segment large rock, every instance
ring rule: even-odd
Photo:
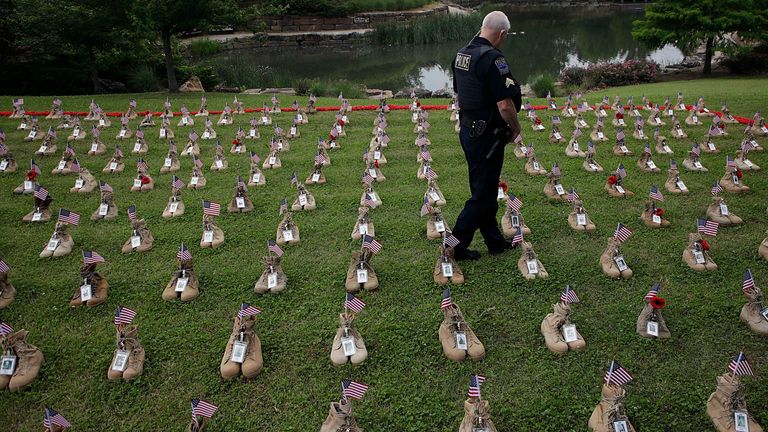
[[[431,96],[431,91],[421,88],[404,88],[396,92],[394,96],[396,98],[409,98],[412,92],[419,98],[426,98]]]
[[[444,88],[442,89],[433,91],[431,94],[432,99],[433,98],[451,98],[455,95],[454,94],[453,90],[448,88]]]
[[[190,79],[180,86],[179,91],[182,92],[203,92],[205,91],[201,82],[199,78],[193,75]]]
[[[389,90],[375,89],[366,89],[365,92],[369,99],[374,99],[379,100],[383,98],[386,99],[393,98],[393,92]]]
[[[292,88],[266,88],[261,91],[261,94],[273,94],[292,95],[296,95],[296,90]]]

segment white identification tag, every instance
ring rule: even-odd
[[[435,224],[435,230],[440,233],[444,232],[445,230],[445,226],[444,221],[435,221],[434,226]]]
[[[709,147],[710,151],[715,151],[716,149],[716,147],[714,143],[710,142],[708,144],[708,149]]]
[[[337,124],[336,127],[336,129],[338,133],[342,133],[343,129],[342,131],[342,126]]]
[[[519,227],[520,225],[520,220],[518,215],[512,215],[511,218],[511,225],[515,228]]]
[[[306,205],[308,201],[307,200],[307,195],[305,194],[300,194],[298,198],[299,198],[299,204],[302,206]]]
[[[649,335],[657,337],[659,336],[659,330],[658,323],[654,321],[648,321],[646,327],[646,331]]]
[[[586,215],[581,213],[580,213],[576,215],[577,220],[577,224],[583,226],[587,224],[587,222]]]
[[[623,421],[614,421],[613,424],[613,431],[616,432],[629,432],[626,421],[621,420]]]
[[[538,124],[540,125],[536,125],[536,130],[543,130],[545,129],[544,125]]]
[[[562,328],[564,340],[567,343],[576,341],[578,339],[575,324],[567,324],[569,325],[564,325]]]
[[[681,191],[685,191],[687,190],[687,186],[681,181],[679,181],[676,183],[678,187]]]
[[[618,123],[620,126],[624,126],[625,124],[624,119],[618,119]]]
[[[33,189],[33,185],[32,181],[24,181],[24,185],[23,183],[24,189],[25,191],[29,191]]]
[[[602,117],[606,117],[607,114],[606,114],[605,110],[601,108],[599,112],[599,116]]]
[[[140,151],[142,146],[140,142],[136,142],[133,149],[134,152],[138,152]]]
[[[467,338],[465,332],[461,332],[460,331],[456,332],[456,341],[457,349],[463,350],[467,350],[468,348]]]
[[[161,129],[160,130],[160,138],[165,138],[167,134],[166,130],[167,129],[163,128]]]
[[[734,412],[735,428],[735,432],[749,432],[749,422],[747,412],[739,411]]]
[[[556,140],[560,140],[562,137],[560,133],[558,132],[556,132],[554,133],[554,137]]]
[[[572,147],[574,151],[579,151],[580,149],[578,142],[573,142]]]
[[[768,320],[768,307],[767,307],[761,311],[761,315],[767,320]]]
[[[204,231],[203,241],[207,243],[209,243],[213,241],[213,237],[214,233],[213,231]]]
[[[627,270],[628,267],[623,257],[619,256],[614,258],[614,260],[616,264],[619,271],[622,271]]]
[[[84,180],[79,178],[75,181],[75,185],[74,187],[78,189],[82,188],[84,185]]]
[[[134,187],[140,188],[142,185],[141,180],[139,179],[134,179]]]
[[[597,165],[590,163],[589,166],[591,170],[596,171],[598,169]]]
[[[104,119],[100,119],[99,121],[99,125],[101,126],[105,126],[106,122]]]
[[[662,223],[661,222],[661,217],[657,215],[653,215],[652,218],[652,222],[658,224]]]
[[[175,288],[175,292],[182,292],[187,287],[189,279],[186,277],[181,277],[183,278],[178,278],[177,281]]]
[[[368,229],[367,224],[359,224],[358,226],[358,230],[361,235],[369,234],[368,233]]]
[[[297,132],[297,128],[295,127],[291,127],[290,130],[290,134],[291,136],[295,136]]]
[[[319,173],[313,173],[311,178],[312,182],[316,182],[315,183],[319,181],[321,176]]]
[[[375,169],[374,168],[370,168],[372,169],[369,169],[369,173],[371,177],[376,178],[377,178],[377,174]],[[426,171],[426,168],[425,169]]]
[[[251,138],[255,138],[256,134],[256,130],[254,129],[250,129],[249,134],[249,135]]]
[[[35,222],[41,221],[40,220],[42,216],[42,213],[38,212],[34,212],[36,213],[33,213],[32,221]]]
[[[356,273],[358,283],[366,283],[368,280],[368,274],[367,269],[358,269]]]
[[[59,239],[55,239],[51,238],[48,243],[47,248],[47,250],[52,251],[54,251],[57,247],[59,243]]]
[[[671,149],[668,145],[664,145],[663,148],[664,152],[667,153],[672,153],[672,151]]]
[[[342,122],[344,122],[346,124],[348,121],[348,119],[346,115],[343,115],[342,118]]]
[[[34,139],[36,135],[36,131],[34,130],[32,130],[28,135],[28,139]]]
[[[23,122],[22,122],[19,127],[19,129],[24,130],[28,129],[27,128],[27,124]]]
[[[269,123],[269,117],[265,116],[263,116],[262,119],[262,123],[267,124]]]
[[[699,162],[701,161],[694,161],[694,167],[698,169],[699,169],[703,168],[703,165]]]
[[[750,160],[746,159],[744,159],[744,163],[749,167],[752,167],[753,165],[753,164]]]
[[[268,274],[267,282],[268,288],[269,289],[275,288],[277,285],[277,273],[273,272]]]
[[[452,277],[453,275],[453,268],[451,263],[442,263],[442,273],[444,277]]]
[[[172,158],[165,158],[164,162],[164,166],[167,167],[171,167],[172,165]]]
[[[719,207],[720,207],[720,213],[723,215],[729,215],[729,211],[727,205],[722,203],[721,203]]]
[[[178,209],[179,203],[177,202],[171,202],[169,205],[169,212],[171,213],[175,213]]]
[[[245,208],[245,202],[243,197],[236,197],[236,206],[238,209],[242,209]]]
[[[116,354],[115,359],[111,367],[111,370],[119,372],[123,372],[126,368],[129,355],[129,351],[118,350]]]
[[[48,148],[47,145],[41,145],[39,149],[38,148],[38,153],[44,153],[46,152]]]
[[[440,199],[440,197],[438,193],[434,191],[430,191],[428,195],[434,201],[436,201]]]
[[[527,153],[527,147],[523,146],[520,146],[520,150],[523,154]]]
[[[732,175],[732,180],[735,184],[739,184],[740,182],[740,181],[737,175],[735,174]]]
[[[261,175],[260,173],[254,173],[252,176],[252,181],[253,183],[257,183],[260,181]]]
[[[498,189],[497,196],[497,200],[500,200],[505,198],[505,194],[503,188],[499,187]]]
[[[233,362],[243,364],[247,345],[246,343],[239,341],[235,341],[233,344],[230,360]]]
[[[182,124],[184,125],[188,125],[189,121],[187,117],[183,117],[182,120]]]
[[[297,114],[297,120],[299,121],[303,121],[303,116],[301,114]]]
[[[582,128],[587,126],[586,122],[584,120],[580,120],[579,123],[579,124]]]
[[[118,168],[118,163],[116,162],[111,162],[110,165],[110,170],[114,170]]]
[[[4,161],[0,162],[0,171],[4,171],[6,170],[8,166],[8,161],[6,160],[2,160]]]
[[[698,123],[698,117],[695,115],[692,116],[692,120],[694,123]]]
[[[643,130],[638,130],[638,135],[641,139],[644,138],[644,134]]]
[[[624,145],[622,145],[621,144],[620,149],[623,153],[627,153],[629,152],[628,148]]]
[[[108,212],[109,206],[108,204],[104,203],[102,203],[99,208],[99,215],[102,216],[106,216]]]
[[[703,252],[695,250],[694,249],[693,253],[695,260],[696,263],[699,264],[704,264],[706,260],[705,259]]]
[[[534,161],[533,164],[533,169],[536,170],[540,170],[540,164],[536,161]]]
[[[215,163],[216,167],[219,168],[223,168],[223,161],[221,160],[216,160]]]
[[[567,112],[569,115],[573,115],[574,113],[573,109],[569,107],[567,110]]]
[[[528,272],[531,274],[536,274],[539,272],[538,269],[538,265],[536,261],[534,260],[529,260],[525,263],[527,264]]]
[[[190,183],[192,185],[197,185],[199,181],[199,177],[195,176],[193,176],[192,178],[191,176]]]
[[[98,151],[98,143],[92,143],[91,150],[91,152],[95,152]]]
[[[132,236],[130,240],[131,240],[131,246],[132,248],[136,248],[140,246],[141,242],[141,237],[139,236]]]
[[[667,112],[667,115],[670,116],[674,115],[674,111],[671,109],[670,108]]]
[[[58,165],[58,169],[60,170],[64,169],[66,165],[66,161],[65,160],[61,160]]]
[[[12,355],[3,355],[0,359],[0,375],[5,376],[11,376],[14,374],[17,360],[17,357]]]
[[[656,169],[657,168],[655,164],[652,160],[649,160],[645,163],[647,163],[648,168],[652,169]]]
[[[625,191],[623,187],[619,185],[616,185],[615,187],[616,191],[623,194]]]
[[[275,156],[271,156],[268,161],[268,164],[271,165],[275,165],[276,163],[276,158]]]
[[[294,239],[293,235],[291,230],[283,230],[282,234],[283,234],[284,239],[286,242],[291,241]]]
[[[119,136],[120,138],[124,138],[126,134],[127,131],[125,129],[121,129],[120,133],[119,131]]]
[[[282,141],[278,141],[277,143],[277,147],[280,151],[281,150],[283,149],[283,145]]]
[[[85,283],[81,286],[80,287],[80,297],[83,302],[90,300],[92,297],[92,288],[90,284]]]
[[[377,196],[375,192],[371,191],[372,192],[369,192],[370,201],[375,202],[379,201],[378,200]]]
[[[564,193],[564,189],[562,185],[561,184],[557,184],[556,186],[555,184],[555,189],[558,195],[563,195]]]
[[[417,113],[413,113],[412,116],[412,122],[416,122],[418,119],[418,117]],[[415,108],[414,106],[413,108]]]
[[[374,157],[373,155],[374,160],[380,160],[381,158],[381,152],[379,151],[374,151]]]
[[[354,341],[354,337],[350,336],[346,336],[341,338],[342,347],[344,352],[344,356],[352,356],[357,352],[356,347]]]
[[[207,131],[204,131],[202,138],[205,139],[211,138],[210,137],[210,132],[206,130]]]

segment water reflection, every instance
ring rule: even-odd
[[[619,61],[631,58],[650,58],[663,65],[678,63],[684,57],[676,47],[668,46],[659,50],[649,51],[632,39],[631,32],[632,21],[642,17],[642,8],[570,8],[542,7],[534,9],[506,10],[512,23],[511,34],[502,48],[516,77],[523,82],[542,73],[557,75],[565,66],[582,65],[602,61]],[[361,44],[349,49],[339,50],[320,48],[307,48],[279,53],[230,52],[220,55],[216,61],[246,62],[273,67],[282,74],[297,77],[320,78],[342,78],[364,83],[370,88],[397,89],[408,86],[420,86],[435,91],[451,85],[450,65],[456,51],[466,40],[423,46],[393,47],[368,46]]]

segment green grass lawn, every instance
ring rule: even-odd
[[[663,186],[670,157],[654,156],[663,173],[641,174],[632,158],[613,157],[610,144],[598,144],[597,159],[607,170],[625,162],[629,175],[624,184],[638,195],[625,200],[609,199],[602,189],[606,176],[584,172],[581,159],[566,158],[563,145],[547,144],[547,133],[534,133],[524,119],[522,132],[547,168],[558,161],[566,188],[575,185],[598,228],[596,234],[577,234],[567,226],[568,204],[549,202],[543,193],[544,178],[528,176],[509,148],[502,176],[524,203],[522,211],[533,234],[528,237],[551,275],[547,281],[526,282],[517,270],[518,250],[463,265],[467,283],[453,288],[453,297],[488,350],[484,362],[453,363],[444,357],[437,335],[442,289],[431,281],[438,243],[427,240],[419,211],[426,184],[416,179],[416,149],[409,111],[388,114],[390,141],[383,170],[387,180],[375,188],[385,204],[372,213],[383,251],[371,261],[382,283],[378,291],[359,295],[368,305],[355,323],[366,342],[370,358],[359,367],[333,368],[328,355],[345,292],[343,282],[351,253],[361,246],[350,239],[360,196],[361,153],[369,141],[374,111],[353,112],[341,150],[332,151],[327,185],[310,187],[318,202],[317,211],[295,214],[303,241],[286,249],[283,264],[290,283],[281,295],[256,296],[253,291],[268,240],[275,236],[280,198],[296,196],[289,180],[294,169],[302,180],[310,173],[317,137],[328,134],[334,112],[314,114],[278,170],[266,170],[267,187],[250,189],[256,212],[217,218],[227,240],[219,249],[200,249],[202,198],[227,205],[237,175],[249,174],[248,157],[228,155],[229,170],[209,173],[214,143],[204,141],[200,148],[208,184],[202,191],[183,191],[187,214],[165,222],[160,216],[170,193],[170,175],[157,174],[168,146],[157,138],[157,127],[146,131],[151,152],[146,157],[157,184],[154,192],[130,193],[136,159],[127,147],[125,173],[100,174],[111,154],[119,121],[101,135],[109,154],[87,157],[90,137],[74,145],[83,165],[114,187],[120,218],[109,223],[87,220],[98,205],[98,194],[70,194],[74,178],[50,176],[64,146],[60,131],[59,156],[39,159],[43,184],[54,198],[54,211],[63,206],[84,216],[81,225],[70,230],[77,244],[71,256],[55,259],[37,258],[55,224],[25,225],[20,218],[32,209],[32,197],[11,195],[24,174],[0,176],[0,255],[10,264],[18,298],[0,317],[16,328],[30,330],[29,340],[44,352],[46,361],[37,380],[25,392],[0,394],[0,430],[39,431],[44,406],[56,408],[80,431],[181,431],[189,421],[190,398],[205,398],[221,408],[209,424],[211,431],[318,431],[331,402],[340,398],[340,380],[351,377],[372,386],[364,401],[354,403],[358,423],[368,431],[457,431],[471,373],[487,375],[483,391],[499,431],[585,431],[610,360],[616,358],[636,379],[627,386],[626,411],[637,430],[711,431],[704,403],[732,357],[744,349],[757,376],[744,379],[751,414],[764,426],[768,426],[768,344],[739,321],[742,273],[752,267],[758,286],[766,287],[768,268],[756,251],[765,234],[768,179],[764,171],[744,174],[752,192],[742,196],[724,193],[732,211],[746,220],[740,227],[724,228],[710,242],[719,270],[701,275],[690,270],[680,259],[697,217],[704,217],[712,182],[723,174],[725,155],[736,153],[743,126],[728,126],[732,136],[718,140],[722,154],[701,156],[709,174],[681,173],[691,192],[687,197],[665,193],[664,209],[673,226],[663,230],[646,229],[638,219],[651,184]],[[586,94],[592,104],[605,96],[646,96],[657,102],[683,91],[688,104],[703,95],[713,110],[726,98],[732,112],[743,117],[768,110],[768,78],[673,82],[611,89]],[[444,211],[452,225],[469,194],[465,161],[447,111],[430,112],[433,165],[448,203]],[[219,365],[237,308],[244,300],[262,309],[256,328],[262,342],[265,368],[256,379],[222,381]],[[114,349],[113,312],[118,304],[134,309],[147,357],[144,374],[133,382],[109,382],[105,377]],[[586,352],[556,356],[547,350],[538,327],[567,283],[582,297],[572,316],[587,344]],[[96,250],[107,259],[100,269],[111,285],[108,301],[93,309],[70,309],[67,301],[79,282],[80,248]],[[201,296],[188,304],[161,301],[161,292],[176,267],[175,252],[181,240],[189,244],[201,283]],[[673,336],[668,340],[645,340],[634,332],[646,291],[659,280],[667,303],[664,314]],[[598,259],[618,221],[635,231],[622,250],[636,275],[628,281],[609,280],[599,269]],[[131,233],[125,210],[134,202],[156,238],[152,251],[124,256],[119,250]],[[131,97],[138,99],[138,109],[160,110],[167,94],[95,96],[105,111],[125,110]],[[23,143],[17,120],[0,118],[10,148],[24,169],[39,144]],[[686,127],[690,141],[669,140],[679,164],[693,142],[702,140],[708,126]],[[238,125],[247,126],[250,115],[237,116],[235,125],[215,128],[227,150]],[[86,111],[92,96],[62,97],[64,110]],[[173,108],[199,106],[199,95],[172,95]],[[25,97],[27,110],[48,110],[52,97]],[[219,110],[233,95],[208,94],[209,110]],[[259,107],[269,97],[241,96],[247,107]],[[265,157],[268,139],[246,143]],[[182,157],[181,178],[188,182],[192,161]],[[768,154],[755,152],[750,159],[768,169]],[[174,125],[181,149],[188,132]],[[565,118],[561,130],[569,137],[574,125]],[[629,147],[638,153],[644,143],[628,138]],[[10,109],[11,97],[0,97],[0,109]],[[320,99],[318,106],[337,104],[336,99]],[[276,116],[286,128],[291,114]],[[539,112],[547,126],[553,112]],[[281,97],[282,106],[289,106],[293,98]],[[485,252],[478,235],[474,245]]]

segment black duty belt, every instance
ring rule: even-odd
[[[470,136],[474,137],[483,135],[488,125],[488,121],[484,120],[472,120],[465,116],[460,116],[460,123],[461,125],[470,129]]]

